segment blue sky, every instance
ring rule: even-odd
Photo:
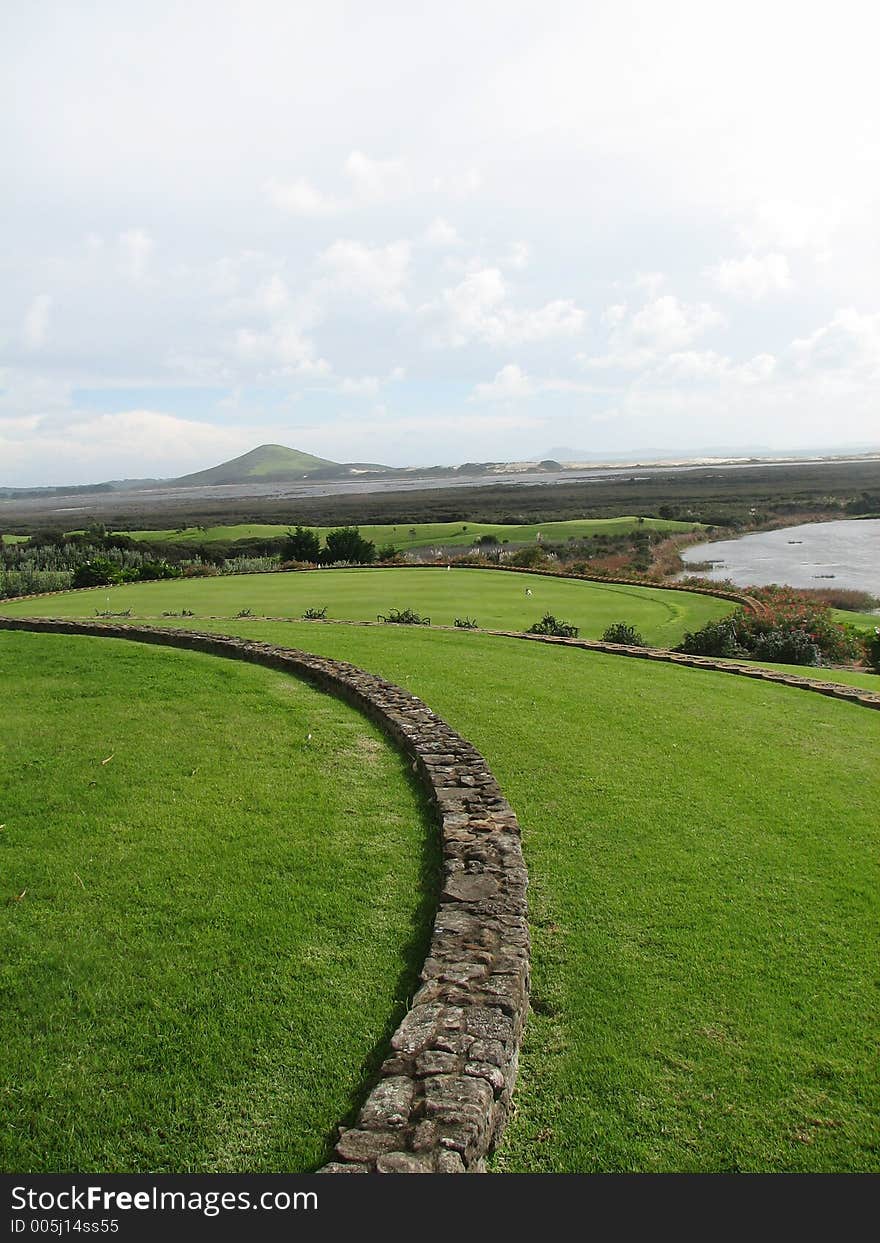
[[[35,0],[11,13],[1,52],[0,149],[7,182],[0,302],[0,484],[60,483],[191,471],[273,440],[331,458],[407,464],[543,457],[555,446],[622,456],[650,447],[678,457],[712,448],[880,446],[880,89],[874,59],[880,20],[866,3],[612,3],[288,3],[58,4]]]

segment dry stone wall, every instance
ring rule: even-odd
[[[97,622],[0,618],[0,629],[98,636],[164,645],[250,661],[301,676],[358,707],[384,728],[408,754],[434,801],[442,833],[443,883],[428,954],[412,1004],[393,1037],[388,1057],[352,1128],[341,1131],[327,1173],[480,1173],[487,1154],[498,1141],[509,1113],[529,995],[529,940],[526,913],[526,875],[517,820],[482,756],[415,696],[352,665],[273,645],[198,632]]]

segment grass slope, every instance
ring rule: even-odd
[[[359,713],[287,676],[210,657],[86,638],[0,634],[0,679],[5,690],[0,745],[0,1164],[4,1171],[268,1171],[308,1169],[325,1158],[331,1130],[349,1111],[414,986],[434,902],[434,836],[401,757]]]
[[[405,524],[359,525],[360,534],[380,547],[391,544],[402,550],[439,546],[469,547],[480,535],[493,534],[501,542],[532,543],[539,533],[546,544],[603,535],[627,534],[639,529],[674,533],[700,529],[702,524],[652,518],[616,517],[604,519],[583,519],[519,525],[470,522],[450,522]],[[134,539],[148,542],[165,541],[200,544],[258,538],[279,538],[296,524],[294,519],[290,524],[239,524],[204,528],[192,527],[181,530],[149,530],[124,532]],[[323,540],[332,527],[314,527]]]
[[[157,619],[165,611],[193,610],[200,618],[213,615],[231,618],[244,609],[263,616],[300,617],[307,607],[327,607],[330,619],[371,620],[393,608],[411,607],[437,624],[452,625],[455,617],[474,616],[482,628],[526,629],[548,611],[579,626],[583,637],[598,638],[611,623],[624,621],[637,627],[649,643],[667,647],[680,641],[684,633],[732,611],[727,601],[689,593],[480,570],[355,569],[236,576],[137,584],[60,595],[40,600],[2,601],[0,612],[11,615],[93,616],[96,610],[122,611],[132,608],[135,618]]]
[[[296,478],[337,465],[331,461],[279,445],[262,445],[241,456],[207,469],[177,478],[168,482],[174,486],[206,486],[243,483],[253,480],[280,480]]]
[[[873,630],[880,627],[880,613],[861,613],[844,610],[834,609],[832,613],[834,620],[841,624],[848,624],[863,630]]]
[[[243,623],[223,627],[352,660],[411,688],[483,750],[521,819],[530,878],[534,995],[513,1119],[495,1164],[502,1171],[847,1171],[880,1169],[880,1091],[875,1054],[878,1013],[874,966],[880,949],[877,871],[880,714],[802,692],[718,674],[468,634]]]

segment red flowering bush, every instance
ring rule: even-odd
[[[771,631],[797,632],[817,648],[822,662],[832,664],[851,663],[861,656],[858,635],[853,629],[839,624],[833,618],[829,605],[803,595],[791,588],[772,585],[767,587],[747,589],[749,594],[765,606],[765,616],[745,615],[737,627],[739,642],[749,650],[762,646],[761,636],[769,635]]]
[[[749,595],[765,606],[761,615],[740,610],[731,616],[686,636],[679,650],[700,655],[742,656],[775,662],[808,665],[849,663],[861,658],[862,647],[857,631],[834,622],[829,606],[800,595],[791,588],[773,586],[747,589]]]

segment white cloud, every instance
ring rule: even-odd
[[[745,242],[756,249],[779,248],[790,250],[808,250],[821,253],[827,250],[841,226],[845,213],[844,207],[840,199],[824,200],[798,200],[776,198],[756,201],[746,211],[746,217],[740,227],[740,234]]]
[[[830,323],[816,330],[806,338],[796,339],[792,344],[792,353],[797,367],[802,370],[847,372],[871,376],[880,375],[880,314],[862,314],[851,308],[837,311]]]
[[[124,477],[168,477],[243,453],[258,439],[272,440],[263,429],[244,426],[226,428],[150,410],[131,410],[93,416],[71,413],[41,419],[36,432],[0,420],[0,448],[6,470],[25,485],[29,481],[61,484]]]
[[[433,338],[436,343],[457,347],[472,341],[498,346],[540,342],[575,336],[585,328],[587,314],[571,300],[558,299],[537,308],[524,310],[507,305],[508,290],[503,276],[499,268],[489,267],[470,272],[458,285],[444,290],[439,299],[422,307],[421,312],[433,326]]]
[[[734,382],[748,385],[761,383],[770,380],[776,372],[777,362],[773,355],[762,353],[741,364],[734,364],[730,358],[711,351],[685,351],[669,355],[657,367],[656,374],[659,378],[677,383],[706,383]]]
[[[352,239],[339,239],[319,256],[318,263],[327,275],[324,289],[342,296],[346,299],[364,300],[386,310],[403,310],[407,307],[406,288],[409,278],[411,247],[408,241],[398,241],[385,246],[372,246]]]
[[[777,253],[769,253],[760,257],[751,254],[743,258],[723,261],[708,272],[720,290],[735,297],[756,301],[760,300],[773,293],[789,291],[793,286],[788,261],[785,255]]]
[[[303,334],[298,324],[281,321],[262,331],[244,327],[237,330],[234,341],[235,353],[240,361],[260,368],[268,366],[271,374],[281,375],[322,376],[330,372],[329,364],[323,359],[317,357],[314,343]]]
[[[46,342],[48,330],[49,316],[52,304],[52,297],[46,293],[35,296],[30,304],[24,318],[22,333],[24,343],[27,349],[33,351],[39,350]]]
[[[511,400],[532,396],[536,390],[529,378],[517,364],[508,364],[496,373],[493,381],[479,384],[475,387],[473,397],[478,400]]]
[[[652,368],[665,356],[685,350],[708,331],[725,323],[724,317],[707,303],[688,304],[671,295],[664,295],[646,303],[633,314],[624,302],[606,307],[601,317],[602,324],[609,330],[607,352],[592,356],[582,352],[575,356],[578,362],[592,369],[635,371]]]
[[[724,324],[723,316],[706,303],[688,305],[671,295],[664,295],[645,305],[633,318],[629,327],[629,335],[634,344],[656,352],[666,352],[686,346],[712,328]]]
[[[423,237],[426,244],[440,248],[453,247],[461,245],[462,240],[454,226],[442,217],[436,217],[425,231]]]
[[[404,161],[398,159],[376,160],[357,150],[351,152],[344,162],[343,171],[349,182],[349,191],[342,195],[327,194],[318,188],[306,177],[300,176],[286,182],[271,178],[264,185],[264,193],[272,205],[292,215],[320,219],[351,212],[363,206],[386,203],[405,197],[412,191],[412,179]]]
[[[146,277],[149,264],[156,244],[153,238],[143,229],[135,228],[120,234],[118,241],[120,257],[120,270],[135,283],[141,283]]]
[[[359,151],[354,151],[346,158],[344,169],[351,182],[355,201],[359,203],[383,203],[406,196],[411,191],[411,178],[403,161],[398,159],[382,160],[374,160]]]
[[[265,184],[265,192],[270,202],[276,207],[297,216],[320,218],[335,216],[346,210],[346,205],[342,200],[323,194],[307,178],[299,177],[286,183],[271,179]]]

